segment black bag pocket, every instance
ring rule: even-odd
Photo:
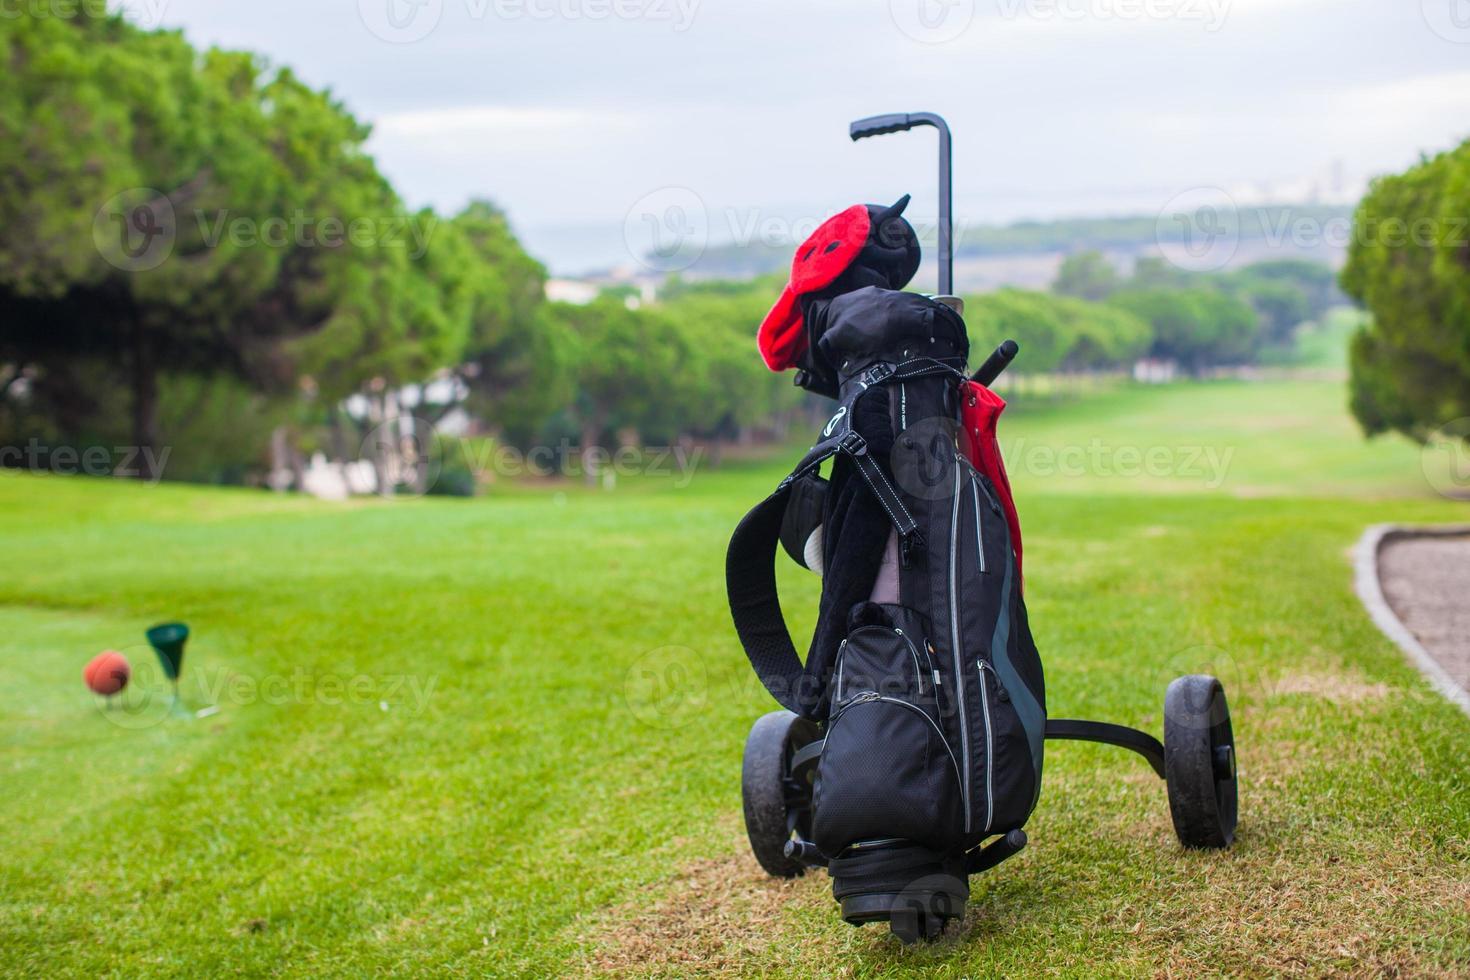
[[[931,667],[927,666],[927,644],[922,636],[912,636],[912,629],[872,623],[856,627],[843,643],[833,681],[832,710],[813,791],[813,841],[829,858],[858,841],[905,839],[943,850],[954,847],[962,834],[958,758],[944,736],[934,705]]]

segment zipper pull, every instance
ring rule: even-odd
[[[982,676],[988,670],[994,678],[999,699],[1003,702],[1010,702],[1010,697],[1008,691],[1001,680],[998,673],[992,665],[983,660],[977,661]]]

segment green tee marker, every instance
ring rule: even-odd
[[[183,623],[174,622],[157,625],[147,630],[146,635],[148,641],[158,655],[163,670],[172,683],[174,691],[173,708],[175,714],[188,714],[182,709],[179,692],[179,682],[185,646],[189,637],[189,628]]]

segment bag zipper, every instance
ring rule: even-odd
[[[840,644],[837,656],[838,667],[834,685],[833,696],[833,700],[840,702],[842,691],[842,683],[843,673],[845,666],[845,650],[849,641],[845,638]]]
[[[983,549],[984,543],[984,526],[981,519],[981,514],[979,506],[980,486],[975,474],[971,471],[970,476],[977,542],[978,571],[983,574],[987,571],[986,562]]]
[[[961,786],[965,817],[964,832],[969,835],[972,827],[971,798],[971,766],[964,678],[966,673],[963,662],[964,652],[960,634],[957,579],[957,560],[962,458],[956,452],[954,463],[954,477],[949,556],[949,592],[951,639],[955,667],[956,697],[959,708],[961,747],[964,763],[962,772]]]
[[[986,783],[987,815],[984,833],[989,833],[993,821],[994,809],[993,786],[993,733],[987,685],[984,674],[988,669],[995,678],[999,695],[1004,695],[1004,688],[992,665],[980,658],[976,662],[978,671],[985,728],[986,754]]]
[[[876,625],[859,626],[853,633],[866,629],[889,630],[904,640],[909,650],[914,665],[919,695],[923,694],[925,674],[920,664],[917,649],[912,640],[901,628]],[[851,638],[850,636],[841,642],[837,655],[838,668],[834,682],[834,692],[839,700],[842,692],[841,685],[845,667],[845,651]],[[926,652],[925,660],[929,659]]]
[[[922,708],[901,699],[888,697],[872,692],[864,692],[843,705],[830,722],[827,737],[830,738],[838,722],[851,708],[860,704],[879,702],[895,704],[914,712],[924,719],[934,732],[950,757],[953,769],[962,786],[965,782],[961,776],[959,764],[948,742],[938,724]]]
[[[894,627],[894,632],[904,639],[910,651],[915,666],[918,685],[918,694],[923,695],[924,673],[920,665],[917,650],[911,638],[904,632],[902,628]],[[928,659],[926,651],[926,660]]]

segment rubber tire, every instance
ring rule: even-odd
[[[1228,705],[1223,687],[1216,678],[1206,675],[1187,675],[1174,680],[1167,690],[1165,704],[1165,770],[1170,810],[1178,839],[1186,848],[1217,849],[1229,847],[1234,838],[1238,813],[1237,781],[1233,759],[1234,741]],[[1217,749],[1223,754],[1225,745],[1230,747],[1228,771],[1217,763]]]
[[[772,876],[787,878],[800,876],[807,866],[785,855],[784,848],[791,836],[787,803],[786,781],[792,752],[816,737],[815,725],[788,711],[783,710],[770,713],[756,720],[746,740],[742,768],[742,795],[746,829],[753,853],[761,867]]]

